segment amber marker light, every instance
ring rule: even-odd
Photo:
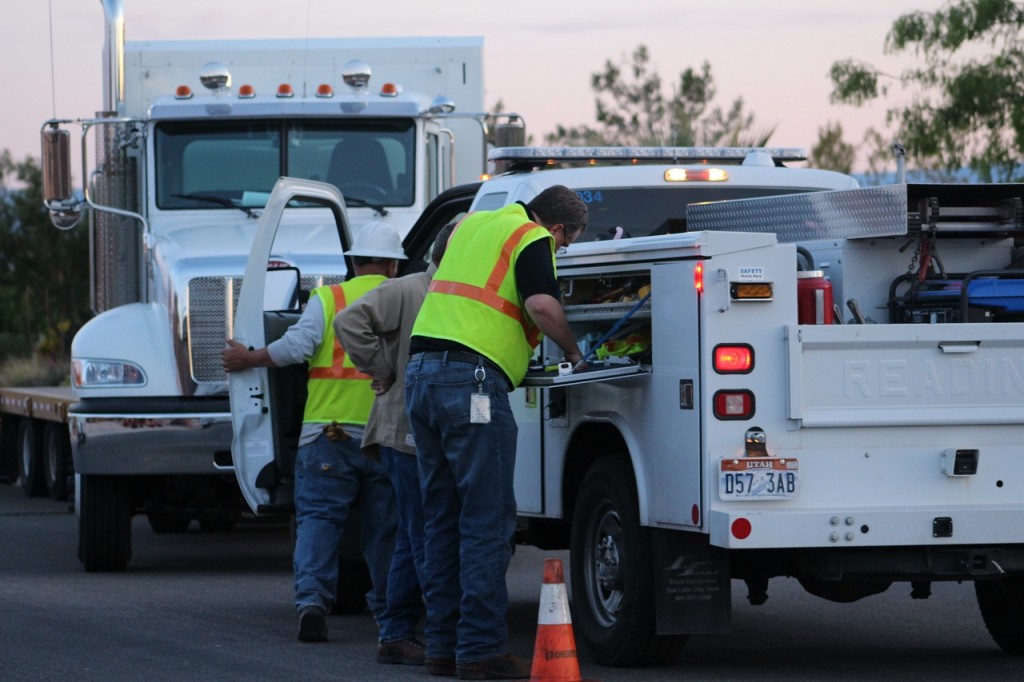
[[[176,88],[175,94],[175,98],[181,100],[188,99],[192,98],[193,94],[190,88],[186,85],[181,85]]]
[[[332,98],[334,94],[333,88],[327,83],[323,83],[318,86],[316,93],[316,97],[321,98]]]
[[[255,97],[255,92],[254,87],[250,84],[243,84],[238,88],[237,95],[240,98],[245,99],[249,99]]]
[[[277,98],[291,98],[295,95],[291,85],[286,83],[283,83],[278,86],[276,93]]]

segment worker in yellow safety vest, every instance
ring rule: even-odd
[[[294,469],[296,537],[293,561],[295,601],[299,614],[299,640],[317,643],[328,639],[326,619],[337,593],[339,549],[347,519],[357,504],[360,524],[360,544],[373,583],[366,602],[377,619],[386,607],[386,582],[394,546],[397,520],[393,488],[381,464],[362,455],[360,445],[374,397],[370,376],[359,372],[336,338],[332,323],[338,312],[397,273],[398,260],[406,259],[397,230],[387,223],[376,222],[363,226],[346,255],[352,257],[355,277],[343,283],[315,288],[299,320],[279,339],[260,349],[250,349],[231,339],[222,356],[225,372],[237,371],[257,366],[278,367],[309,361],[308,392]]]
[[[529,204],[514,203],[497,210],[472,213],[456,227],[413,327],[405,381],[406,403],[417,452],[425,520],[425,548],[423,586],[427,615],[425,627],[427,673],[457,676],[462,679],[517,679],[531,676],[530,662],[508,653],[506,621],[507,595],[505,580],[516,517],[513,483],[517,430],[507,394],[520,383],[542,332],[555,342],[574,365],[582,364],[582,355],[562,310],[554,263],[556,249],[569,246],[587,227],[587,207],[575,192],[561,185],[541,191]]]

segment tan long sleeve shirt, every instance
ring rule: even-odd
[[[404,389],[404,376],[409,357],[410,332],[437,266],[430,265],[428,271],[386,281],[340,312],[333,321],[335,334],[357,368],[375,379],[394,382],[389,391],[375,399],[362,441],[362,449],[369,455],[376,456],[379,446],[389,447],[408,454],[415,454],[415,447],[405,410]]]

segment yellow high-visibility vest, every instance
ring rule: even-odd
[[[554,238],[548,230],[530,221],[522,205],[512,204],[495,211],[483,211],[469,215],[458,225],[451,237],[446,254],[436,273],[412,330],[412,335],[451,340],[474,350],[497,364],[516,386],[521,381],[541,334],[526,312],[515,282],[515,263],[523,249],[533,242],[544,239],[549,241],[554,265]]]
[[[358,277],[338,285],[324,286],[316,289],[310,294],[320,297],[324,316],[324,334],[320,344],[309,361],[308,394],[303,418],[304,422],[327,423],[334,421],[352,424],[366,424],[374,398],[374,393],[371,387],[371,377],[358,371],[336,338],[333,329],[333,321],[338,312],[387,279],[381,275],[368,275]]]

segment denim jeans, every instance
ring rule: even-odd
[[[428,657],[455,658],[458,663],[470,663],[507,652],[507,592],[505,578],[511,555],[511,541],[515,526],[516,512],[513,485],[517,428],[509,405],[507,381],[499,372],[484,368],[482,381],[473,364],[413,356],[406,370],[406,403],[416,443],[425,519],[424,595],[427,609],[426,640]],[[470,399],[481,388],[490,398],[490,424],[470,423]]]
[[[422,593],[420,588],[423,563],[423,532],[424,518],[416,455],[404,453],[381,445],[380,450],[381,462],[395,490],[398,520],[395,547],[388,576],[387,591],[387,607],[380,621],[380,641],[385,642],[401,641],[414,636],[416,627],[424,611]]]
[[[396,514],[394,490],[382,466],[362,454],[359,439],[353,438],[346,441],[333,441],[322,435],[313,442],[299,447],[295,467],[295,492],[296,540],[293,559],[295,583],[295,605],[300,609],[309,605],[318,605],[330,611],[336,594],[339,565],[339,547],[348,516],[353,509],[358,510],[361,548],[371,576],[372,588],[367,595],[367,604],[378,621],[386,606],[387,577],[395,544]]]

